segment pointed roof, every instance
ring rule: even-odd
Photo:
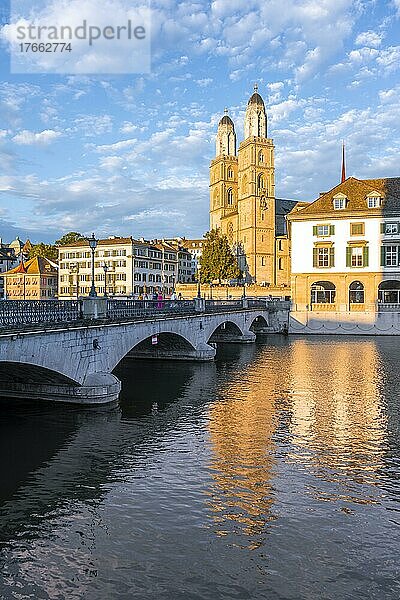
[[[2,276],[10,276],[23,273],[31,275],[51,275],[53,276],[57,274],[57,266],[53,262],[48,260],[47,258],[37,256],[27,261],[22,262],[16,267],[10,270],[3,273],[2,272]]]
[[[263,99],[259,93],[258,92],[258,85],[257,82],[254,86],[254,92],[250,98],[248,102],[248,105],[257,104],[262,106],[265,107]]]
[[[336,216],[343,215],[359,211],[367,211],[372,214],[391,213],[400,213],[400,177],[362,180],[353,177],[349,177],[343,182],[339,184],[326,193],[322,193],[319,198],[299,210],[291,212],[289,218],[294,220],[299,219],[303,219],[304,215],[316,216],[334,212]],[[378,193],[383,200],[382,206],[375,208],[367,208],[367,197],[374,192]],[[339,211],[334,211],[333,206],[333,199],[338,194],[343,194],[347,199],[347,203],[345,208]]]
[[[229,117],[228,110],[226,107],[224,111],[224,116],[220,119],[219,124],[220,125],[231,125],[234,130],[234,124],[231,118]]]

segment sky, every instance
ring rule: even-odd
[[[182,0],[151,0],[151,68],[149,73],[101,74],[63,74],[41,73],[12,74],[7,34],[10,15],[6,0],[0,0],[0,237],[9,242],[15,235],[37,241],[53,241],[69,230],[100,236],[123,235],[146,238],[180,236],[201,237],[209,226],[209,164],[214,155],[216,128],[226,106],[234,120],[239,142],[243,139],[244,111],[256,81],[265,102],[268,116],[268,136],[274,139],[276,164],[276,196],[310,202],[340,182],[342,139],[346,140],[347,176],[367,178],[400,176],[400,101],[399,94],[400,44],[399,40],[400,0]],[[123,0],[99,0],[106,14],[116,14]],[[101,44],[91,58],[102,66],[106,58]],[[65,4],[62,0],[49,0],[55,13]],[[126,58],[123,52],[119,59],[122,65]]]

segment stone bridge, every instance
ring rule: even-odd
[[[99,404],[118,400],[121,384],[112,372],[124,357],[206,361],[214,358],[218,342],[251,343],[255,341],[257,332],[274,332],[287,331],[289,303],[272,301],[207,302],[201,299],[195,301],[157,304],[129,301],[108,301],[104,299],[87,299],[74,305],[49,301],[36,307],[31,303],[25,303],[25,309],[15,318],[15,312],[22,308],[13,301],[2,302],[0,308],[0,396],[34,398],[86,404]]]

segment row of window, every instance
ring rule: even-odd
[[[379,208],[382,203],[382,199],[381,195],[377,192],[372,192],[366,196],[366,206],[369,208]],[[342,210],[346,208],[348,204],[348,198],[344,194],[340,193],[333,197],[333,206],[334,210]]]
[[[366,245],[348,246],[346,249],[346,267],[369,267],[369,247]],[[330,268],[335,266],[335,250],[333,246],[319,246],[313,248],[313,268]],[[381,250],[380,265],[384,267],[396,267],[400,265],[400,245],[385,245],[381,246]]]
[[[313,226],[313,235],[320,237],[329,237],[335,235],[335,225],[327,224],[321,224]],[[381,233],[389,235],[398,234],[400,229],[400,224],[396,222],[381,223]],[[350,224],[350,236],[354,236],[365,235],[365,222],[355,222]]]
[[[326,281],[319,281],[311,284],[311,304],[335,303],[336,295],[336,287],[332,282]],[[378,287],[378,302],[386,304],[389,303],[400,304],[400,281],[394,280],[381,282]],[[359,281],[353,281],[349,286],[348,291],[350,304],[363,304],[365,301],[365,292],[364,285]]]

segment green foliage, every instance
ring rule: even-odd
[[[219,229],[213,229],[206,234],[201,260],[200,279],[202,283],[210,283],[217,279],[220,284],[222,280],[235,279],[240,277],[241,273],[237,264],[237,260],[230,247],[227,236],[222,234]]]
[[[75,243],[77,241],[79,241],[85,239],[83,235],[81,233],[75,232],[69,232],[61,237],[59,240],[56,240],[55,245],[58,246],[63,246]]]
[[[29,259],[36,257],[34,256],[39,256],[50,259],[50,260],[55,261],[58,259],[58,252],[56,246],[50,244],[46,244],[42,242],[33,245],[29,253]]]

